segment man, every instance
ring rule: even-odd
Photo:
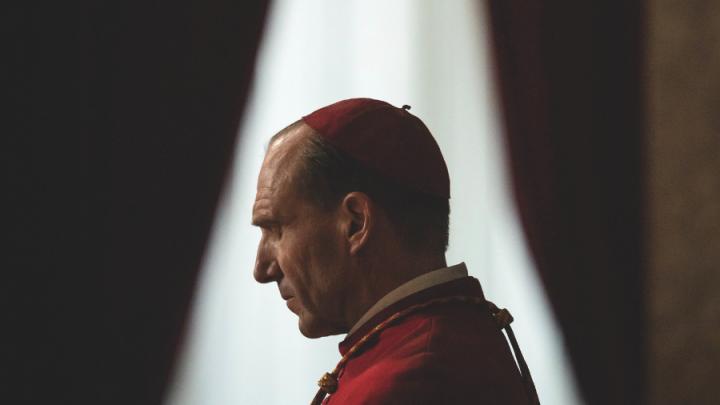
[[[272,138],[259,175],[252,222],[262,230],[253,277],[260,283],[275,282],[289,309],[299,316],[299,331],[309,338],[348,333],[339,348],[343,357],[334,371],[322,377],[321,389],[312,403],[339,404],[529,404],[534,394],[526,371],[520,376],[499,326],[487,305],[478,281],[468,276],[464,264],[447,267],[445,255],[448,240],[449,176],[442,155],[430,132],[418,118],[408,112],[409,107],[397,108],[379,100],[349,99],[322,108],[285,128]]]

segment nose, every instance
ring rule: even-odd
[[[258,249],[253,275],[256,281],[260,283],[268,283],[278,281],[282,278],[282,273],[276,259],[275,258],[268,249],[261,244]]]

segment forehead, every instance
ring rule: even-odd
[[[311,130],[306,124],[302,123],[288,128],[286,133],[279,137],[270,144],[259,173],[255,201],[253,209],[253,222],[261,218],[276,218],[282,215],[283,207],[290,204],[299,202],[291,183],[297,153],[302,146],[303,139],[308,136]]]

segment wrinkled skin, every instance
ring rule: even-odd
[[[253,224],[260,228],[262,235],[259,243],[254,273],[255,279],[261,283],[276,282],[282,298],[286,300],[288,308],[299,316],[299,329],[303,335],[313,338],[346,332],[348,328],[346,316],[346,300],[350,278],[343,271],[344,254],[347,250],[337,212],[325,212],[299,195],[293,183],[292,171],[296,169],[295,155],[308,131],[308,126],[300,126],[270,145],[259,174],[256,197],[253,209]]]
[[[288,308],[299,316],[299,328],[302,334],[312,338],[348,332],[367,310],[383,296],[400,285],[428,271],[446,266],[444,255],[408,250],[384,210],[372,201],[368,195],[357,191],[349,192],[331,209],[323,210],[298,191],[296,178],[303,165],[298,165],[298,153],[310,136],[317,136],[309,126],[300,121],[284,130],[271,144],[261,167],[253,211],[253,224],[261,229],[262,234],[258,249],[254,272],[255,279],[261,283],[277,283],[282,298],[286,300]]]

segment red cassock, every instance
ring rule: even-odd
[[[486,305],[451,301],[428,306],[396,320],[367,342],[351,357],[339,374],[336,392],[326,397],[323,404],[336,405],[367,404],[481,404],[526,405],[530,403],[512,354],[505,338]],[[465,277],[429,288],[406,297],[381,311],[340,344],[340,351],[342,355],[376,326],[394,314],[412,306],[445,297],[464,296],[484,298],[480,283],[474,277]]]

